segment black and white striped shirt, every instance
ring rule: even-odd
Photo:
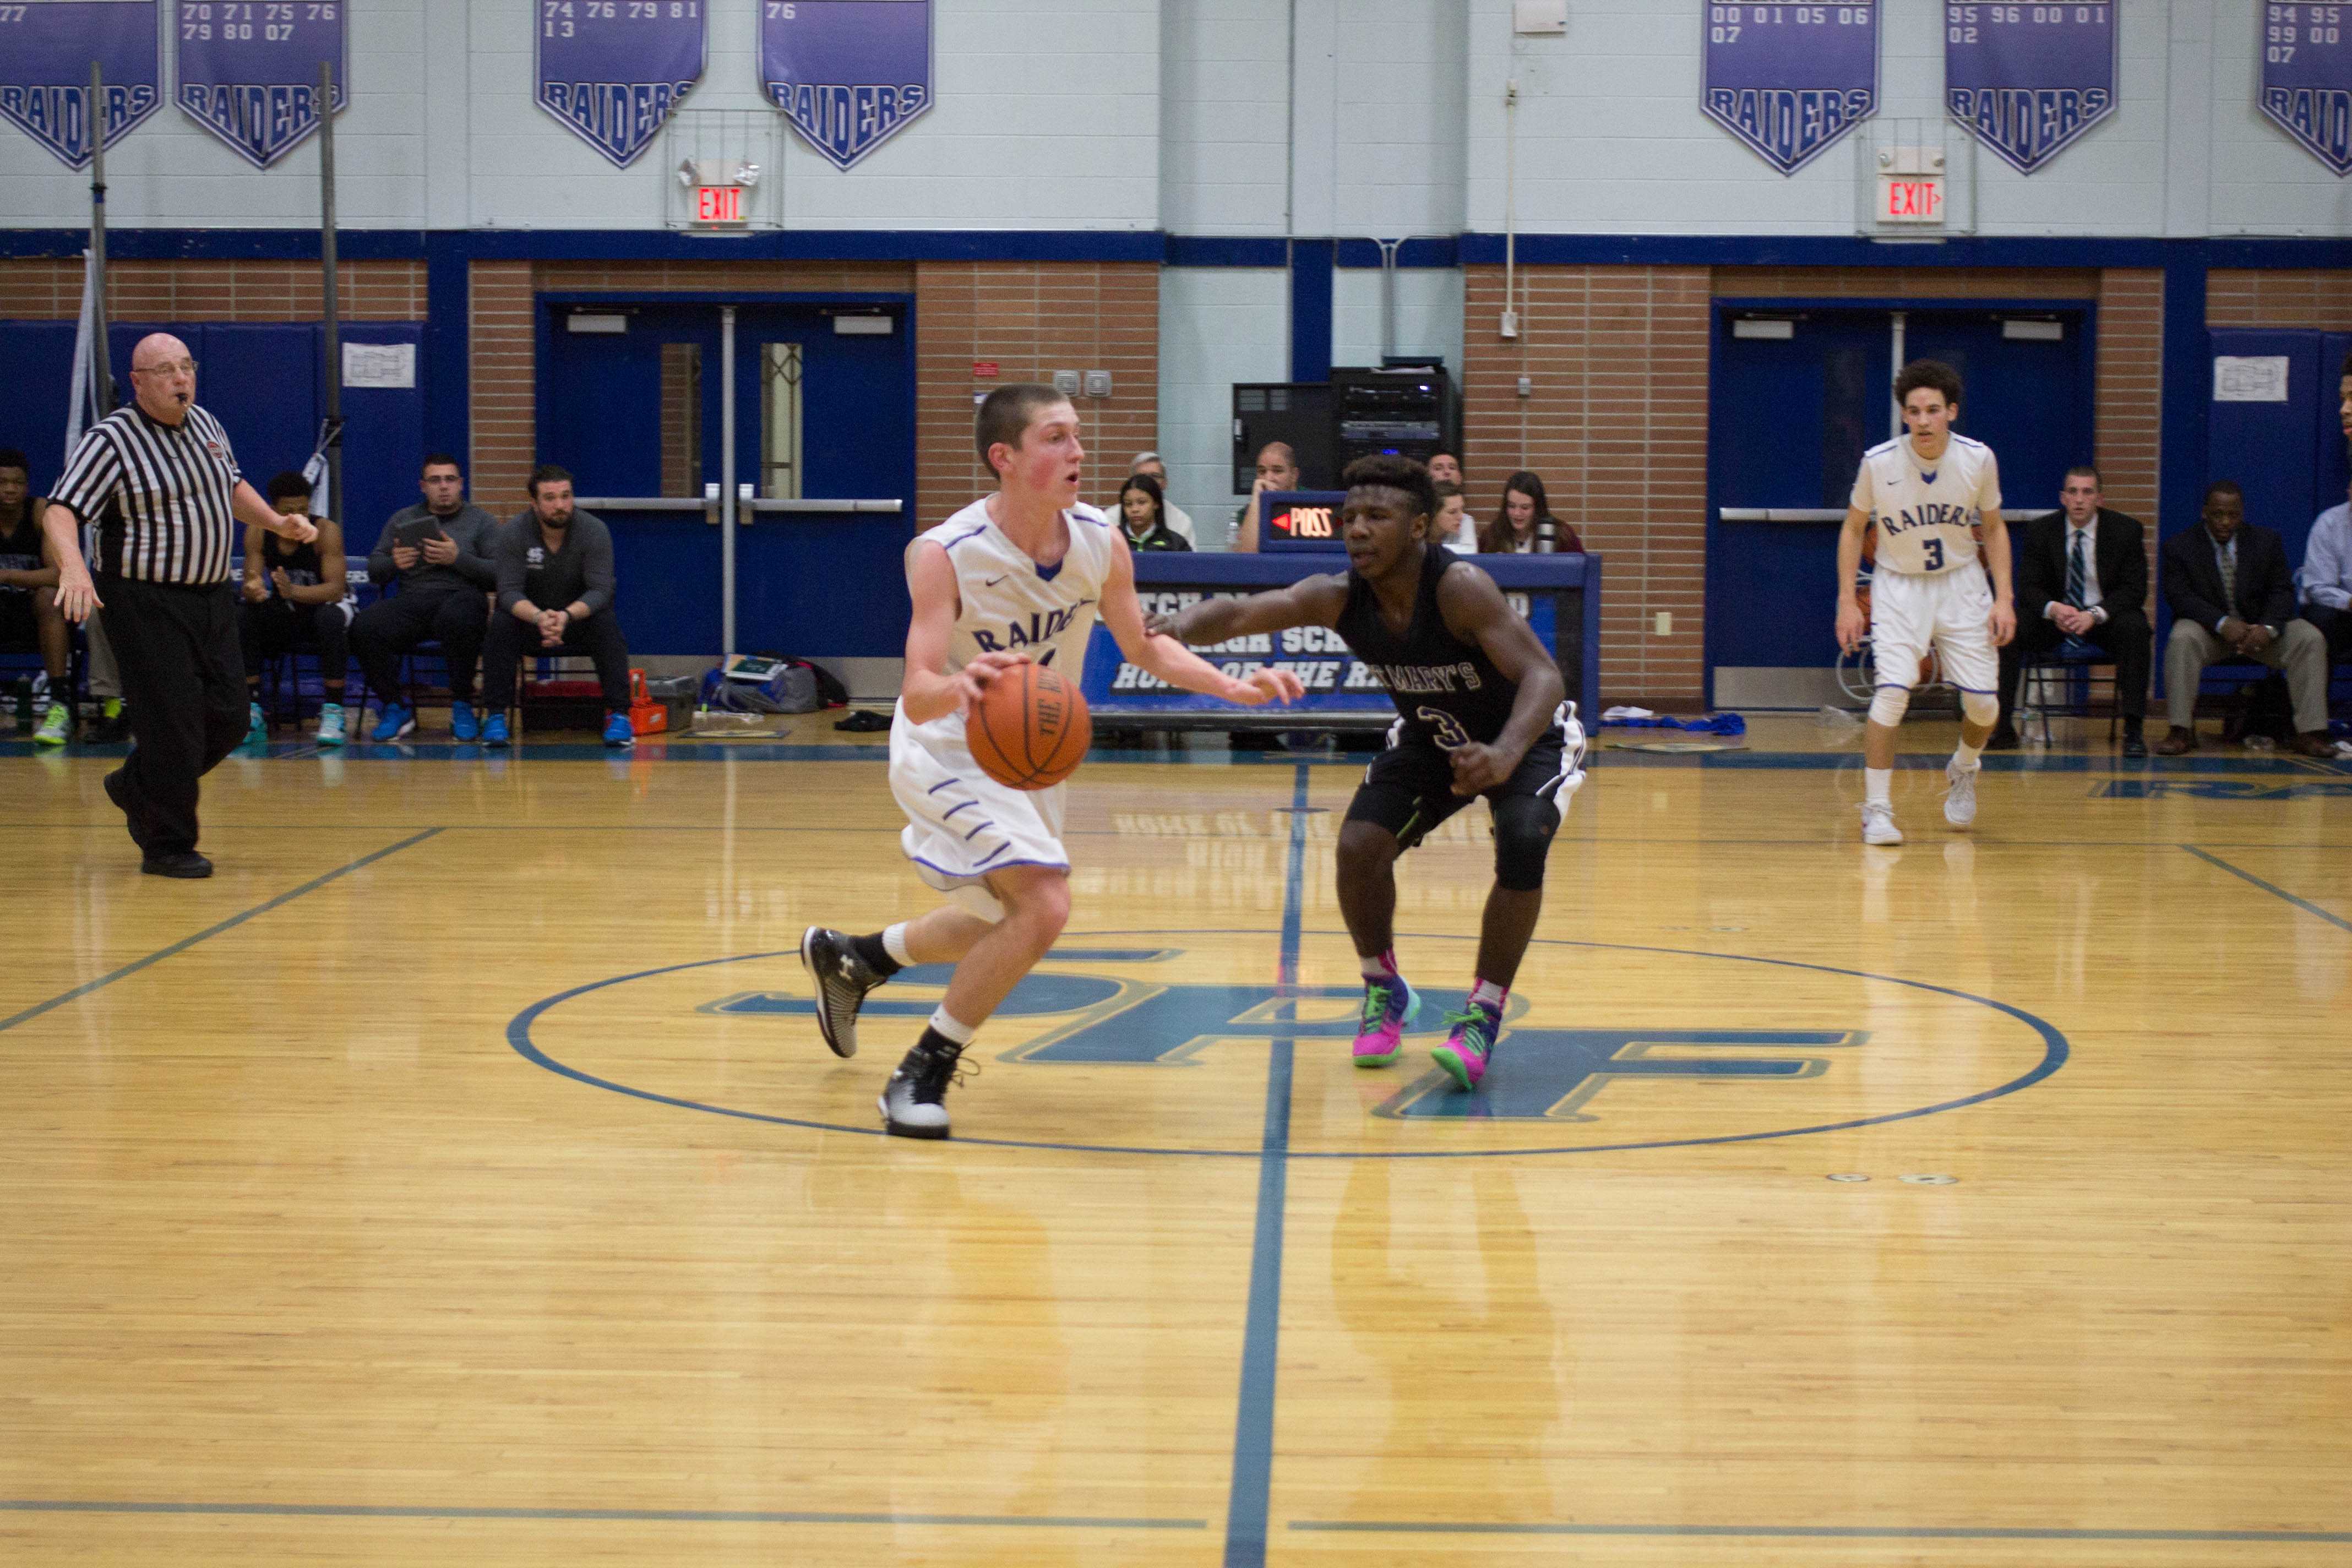
[[[132,404],[114,412],[84,432],[50,498],[98,529],[100,558],[93,563],[97,574],[159,583],[207,585],[229,582],[239,531],[231,500],[241,477],[225,430],[205,410],[191,404],[180,426],[164,426]]]

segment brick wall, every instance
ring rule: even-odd
[[[972,444],[973,394],[1005,382],[1050,381],[1054,370],[1108,370],[1114,378],[1112,397],[1077,399],[1088,456],[1084,500],[1109,509],[1135,453],[1157,447],[1158,415],[1159,268],[1151,263],[924,262],[918,265],[918,527],[932,526],[994,485]],[[993,378],[975,379],[974,362],[993,362],[999,370]]]
[[[2213,328],[2308,329],[2333,331],[2352,331],[2352,270],[2245,270],[2216,268],[2209,274],[2207,306],[2209,323]]]
[[[471,436],[469,495],[498,515],[519,503],[535,460],[535,391],[532,263],[526,261],[478,261],[471,264],[469,281],[470,404]]]
[[[1705,268],[1549,267],[1520,268],[1520,336],[1505,342],[1492,330],[1505,301],[1502,268],[1465,268],[1465,458],[1472,511],[1483,520],[1499,513],[1503,480],[1522,466],[1545,478],[1552,510],[1604,556],[1601,676],[1604,699],[1689,707],[1702,700],[1707,435],[1708,273]],[[1656,636],[1653,617],[1672,611],[1673,632]],[[1531,379],[1532,396],[1517,395],[1521,375]]]
[[[244,259],[215,261],[120,260],[109,264],[106,310],[110,321],[268,322],[317,321],[323,316],[322,268],[315,262]],[[422,321],[425,315],[425,268],[420,261],[343,261],[338,266],[339,311],[345,321]],[[83,269],[79,259],[0,259],[0,320],[74,320],[79,315]]]

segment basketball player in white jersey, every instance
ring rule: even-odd
[[[978,768],[964,732],[971,706],[1000,674],[1031,659],[1077,680],[1097,613],[1129,663],[1179,688],[1248,706],[1301,696],[1301,682],[1288,670],[1255,669],[1244,680],[1229,678],[1170,637],[1146,634],[1128,545],[1107,514],[1076,501],[1083,461],[1078,416],[1067,398],[1046,385],[1010,384],[992,392],[977,413],[976,447],[1000,487],[911,542],[905,562],[913,607],[901,693],[891,729],[889,784],[908,818],[901,847],[924,881],[950,896],[950,905],[865,937],[812,926],[801,953],[817,986],[819,1026],[829,1047],[845,1058],[856,1050],[856,1019],[865,995],[908,964],[955,963],[943,1003],[888,1081],[879,1103],[887,1133],[931,1140],[950,1136],[944,1096],[975,1033],[1061,933],[1069,913],[1068,858],[1061,840],[1067,784],[1028,793],[997,784]]]
[[[1866,634],[1872,640],[1876,685],[1865,735],[1865,798],[1862,810],[1863,840],[1874,846],[1903,843],[1890,801],[1898,726],[1930,647],[1939,657],[1945,676],[1960,691],[1963,715],[1959,742],[1948,767],[1944,816],[1957,828],[1973,825],[1981,752],[1999,717],[1997,647],[2015,635],[2010,549],[2001,512],[1997,461],[1989,446],[1951,431],[1963,391],[1958,374],[1939,361],[1916,361],[1904,367],[1894,386],[1909,434],[1868,450],[1860,466],[1839,542],[1836,633],[1842,647],[1852,652]],[[1871,609],[1866,618],[1857,601],[1856,578],[1867,528],[1878,531]]]

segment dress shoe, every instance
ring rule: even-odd
[[[2019,734],[2013,727],[2004,726],[1996,728],[1981,748],[1986,751],[2014,751],[2021,748],[2021,742]]]
[[[2333,759],[2336,755],[2334,743],[2328,731],[2321,731],[2298,734],[2285,749],[2293,753],[2311,757]]]
[[[2149,748],[2142,734],[2137,731],[2125,734],[2120,746],[2121,754],[2126,758],[2146,758],[2149,753]]]
[[[2176,726],[2171,729],[2165,739],[2156,743],[2153,749],[2156,754],[2167,756],[2177,756],[2197,750],[2199,743],[2194,729],[2185,729]]]
[[[215,869],[208,858],[194,851],[179,852],[144,858],[141,869],[145,874],[187,879],[209,878]]]
[[[111,803],[124,814],[126,829],[133,842],[144,849],[144,845],[125,797],[128,780],[123,771],[119,768],[103,775],[101,781],[102,788]]]

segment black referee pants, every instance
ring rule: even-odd
[[[150,858],[194,850],[198,841],[199,780],[237,746],[247,731],[247,710],[237,624],[238,590],[231,583],[198,587],[110,577],[97,583],[116,657],[134,746],[121,771],[121,791],[131,837]]]

